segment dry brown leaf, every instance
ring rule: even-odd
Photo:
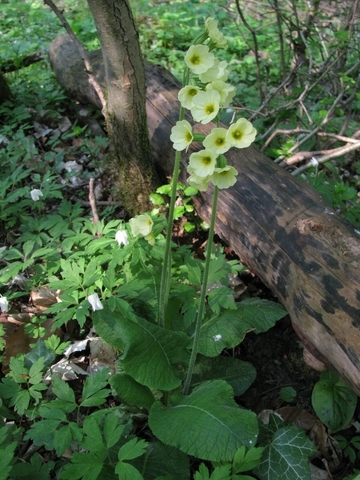
[[[30,295],[31,300],[33,304],[38,310],[43,311],[45,310],[54,304],[59,302],[60,300],[59,298],[60,292],[59,290],[55,290],[44,287],[38,287],[40,288],[35,288],[31,290]]]

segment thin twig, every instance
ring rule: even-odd
[[[318,159],[314,157],[306,164],[293,171],[291,174],[295,176],[312,167],[316,164],[322,164],[332,159],[332,158],[336,158],[344,155],[360,148],[360,140],[359,142],[336,149],[332,152]]]
[[[66,30],[72,40],[77,47],[80,55],[84,64],[86,73],[88,74],[89,83],[93,86],[100,100],[102,107],[103,112],[106,106],[106,102],[105,97],[101,88],[95,77],[92,72],[92,67],[88,56],[83,46],[74,33],[71,28],[69,24],[62,13],[53,2],[52,0],[44,0],[44,3],[47,4],[56,15],[59,19],[62,25]]]

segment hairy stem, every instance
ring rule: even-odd
[[[195,332],[194,332],[192,349],[186,378],[183,387],[183,395],[188,395],[196,360],[202,322],[204,314],[206,297],[207,291],[212,249],[213,245],[213,239],[215,227],[216,216],[218,197],[218,187],[215,186],[213,200],[208,240],[206,248],[206,256],[203,276],[199,304],[195,326]]]

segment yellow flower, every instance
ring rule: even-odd
[[[187,85],[180,90],[178,94],[178,98],[183,108],[185,108],[189,110],[192,108],[193,104],[193,97],[201,90],[200,87],[189,85]]]
[[[218,113],[220,106],[220,95],[218,91],[213,89],[206,91],[201,91],[194,97],[193,102],[193,106],[191,109],[191,113],[195,121],[200,122],[203,124],[207,124],[208,123],[215,118]]]
[[[246,148],[252,144],[255,138],[257,131],[249,121],[241,117],[236,123],[231,125],[228,130],[227,135],[227,141],[233,146],[237,148]]]
[[[230,104],[236,92],[236,88],[233,86],[221,80],[214,80],[206,86],[206,90],[208,91],[213,89],[214,90],[218,91],[220,95],[220,105],[223,107],[228,107]]]
[[[193,140],[192,128],[190,124],[187,120],[183,120],[177,122],[175,126],[172,127],[171,131],[170,140],[174,143],[173,148],[178,151],[183,151],[181,150],[187,149]]]
[[[215,61],[213,67],[209,68],[207,71],[202,74],[199,75],[200,81],[204,83],[208,83],[215,80],[219,80],[226,81],[228,77],[229,72],[226,69],[227,65],[228,65],[226,61],[221,61],[221,62],[217,59],[215,57]]]
[[[206,71],[213,66],[215,58],[214,54],[210,52],[208,45],[203,45],[192,45],[187,52],[185,56],[185,62],[189,69],[194,73],[198,75]]]
[[[205,22],[205,28],[211,41],[219,48],[224,48],[228,45],[223,35],[217,27],[218,23],[215,19],[210,17]]]
[[[141,235],[145,237],[150,234],[151,231],[154,223],[150,215],[146,214],[143,214],[130,219],[129,223],[131,228],[132,234],[135,236]]]
[[[212,150],[218,155],[224,153],[230,149],[232,145],[226,140],[227,129],[223,128],[213,128],[210,133],[203,142],[204,148]]]
[[[210,179],[212,183],[220,189],[224,189],[228,188],[236,183],[236,176],[238,173],[234,167],[230,166],[226,166],[223,168],[215,168],[215,169]]]
[[[208,189],[209,181],[209,177],[200,177],[194,174],[192,174],[188,177],[187,181],[190,186],[194,186],[195,187],[200,191],[205,191]]]
[[[189,165],[187,169],[189,173],[193,174],[199,177],[206,177],[213,174],[216,164],[216,157],[213,151],[208,149],[206,149],[198,152],[192,153],[189,160]]]

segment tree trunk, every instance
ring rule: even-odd
[[[12,93],[10,87],[9,87],[5,76],[1,70],[0,73],[0,104],[4,103],[5,101],[13,99],[12,98]]]
[[[155,169],[152,160],[146,118],[146,111],[145,80],[141,52],[132,14],[127,0],[87,0],[96,24],[102,49],[106,88],[105,92],[107,103],[105,115],[108,134],[112,151],[111,168],[115,177],[115,184],[120,186],[120,195],[123,200],[126,210],[133,214],[150,209],[149,194],[154,192],[157,186]]]
[[[349,382],[359,395],[360,390],[360,239],[354,228],[342,221],[325,203],[321,197],[304,182],[297,180],[254,148],[241,150],[231,149],[226,155],[229,161],[239,172],[238,181],[233,188],[220,192],[216,231],[278,297],[290,314],[294,327],[306,345],[318,358],[334,368]],[[147,110],[149,129],[154,160],[167,176],[172,173],[174,153],[169,137],[172,127],[178,119],[178,103],[177,96],[179,85],[171,74],[163,69],[146,64],[147,92]],[[55,40],[49,50],[53,68],[62,84],[71,86],[73,96],[79,86],[78,96],[98,101],[89,87],[80,82],[79,71],[72,71],[67,66],[69,51],[60,47],[65,38]],[[202,218],[209,221],[212,195],[210,190],[194,199],[198,212]],[[197,130],[207,134],[214,125],[196,126]],[[186,174],[184,158],[182,169],[182,181]],[[98,53],[92,52],[94,60]]]

